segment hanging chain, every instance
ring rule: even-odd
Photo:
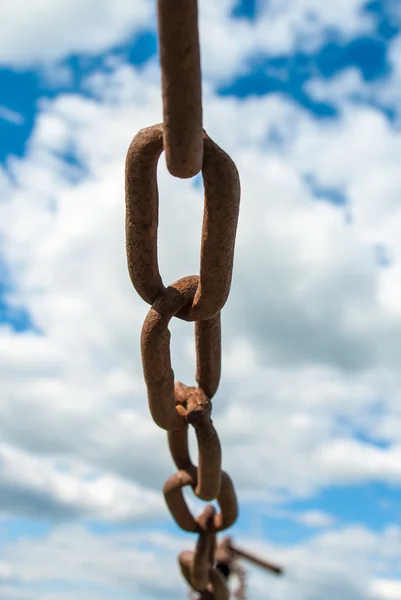
[[[158,0],[158,27],[163,103],[163,123],[139,131],[130,145],[126,160],[126,245],[129,275],[136,291],[151,307],[143,325],[141,337],[141,353],[150,411],[156,424],[167,431],[169,448],[178,471],[165,482],[163,489],[166,504],[179,527],[186,531],[199,534],[195,552],[182,552],[179,557],[180,568],[189,585],[205,600],[228,600],[229,592],[225,578],[215,566],[216,533],[227,529],[236,521],[238,514],[236,495],[230,476],[221,469],[221,446],[211,418],[212,399],[218,388],[221,369],[221,336],[220,313],[228,297],[232,275],[235,239],[239,212],[240,184],[237,169],[230,157],[209,138],[202,126],[202,99],[197,0]],[[168,171],[179,178],[193,177],[201,171],[204,184],[204,205],[199,276],[186,276],[165,288],[159,271],[157,243],[158,207],[157,163],[164,149]],[[171,364],[169,323],[172,317],[195,322],[196,368],[196,387],[175,382]],[[185,501],[182,489],[190,486],[198,498],[205,501],[217,500],[220,513],[209,503],[200,516],[194,518]],[[188,445],[188,425],[194,426],[198,447],[198,467],[191,462]]]

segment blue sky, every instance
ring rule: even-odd
[[[400,286],[398,235],[401,187],[394,164],[399,163],[401,97],[397,91],[401,68],[401,14],[394,1],[358,3],[352,28],[346,14],[327,15],[311,1],[297,2],[299,22],[288,28],[290,40],[266,44],[256,27],[275,18],[284,29],[292,18],[291,1],[280,11],[274,2],[227,2],[219,10],[204,2],[204,40],[215,25],[221,28],[220,44],[238,35],[235,62],[221,52],[221,68],[212,40],[203,53],[206,120],[238,163],[243,188],[236,270],[226,321],[221,406],[216,412],[225,456],[237,476],[241,513],[232,535],[298,573],[320,548],[316,578],[272,584],[271,598],[291,598],[296,588],[305,600],[317,599],[334,576],[333,593],[356,599],[395,599],[401,590],[401,574],[396,560],[401,554],[401,449],[397,333],[401,325],[397,296]],[[0,53],[0,188],[3,225],[0,230],[0,325],[1,359],[4,486],[0,527],[5,560],[0,569],[6,599],[82,597],[153,598],[161,591],[153,587],[148,566],[164,559],[167,574],[175,565],[176,546],[192,547],[193,538],[178,531],[162,506],[160,489],[171,466],[146,411],[137,345],[145,309],[129,288],[122,249],[122,168],[129,139],[154,115],[161,114],[154,15],[143,12],[123,36],[112,17],[103,41],[94,36],[89,49],[67,35],[57,51],[46,54],[46,29],[62,27],[62,14],[50,24],[39,13],[29,27],[45,33],[28,36],[33,58],[17,42],[9,57]],[[164,239],[166,273],[186,268],[196,256],[196,244],[185,256],[175,239],[175,227],[189,218],[198,226],[199,208],[177,211],[180,204],[171,204],[175,222],[162,207],[162,223],[171,229]],[[186,374],[192,370],[191,336],[177,328],[176,367]],[[201,194],[200,186],[179,187],[160,174],[164,195]],[[74,554],[74,542],[82,553],[67,579],[62,575],[67,553]],[[149,553],[149,563],[130,574],[129,564],[141,551]],[[121,569],[103,573],[110,547],[111,556],[121,556]],[[364,184],[376,164],[382,198],[375,197],[374,182]],[[264,574],[252,571],[253,595],[259,596]],[[37,561],[54,553],[55,563],[48,572]],[[132,444],[133,464],[124,455],[124,440]],[[185,593],[174,578],[166,593]],[[252,310],[241,290],[254,288]],[[248,413],[242,413],[244,396],[251,382]],[[355,591],[352,571],[349,557],[355,561]],[[221,22],[213,23],[213,9]],[[263,274],[262,292],[257,273]]]
[[[352,66],[358,68],[366,82],[387,76],[391,70],[387,60],[387,45],[399,32],[399,24],[390,11],[386,10],[385,2],[367,2],[363,9],[373,15],[376,24],[373,34],[359,36],[344,43],[337,31],[326,31],[327,42],[314,53],[297,52],[275,55],[259,54],[251,58],[247,66],[247,72],[241,77],[237,77],[219,89],[218,93],[242,98],[252,95],[263,95],[271,93],[281,93],[289,96],[309,110],[318,118],[334,117],[338,108],[335,104],[314,102],[305,90],[305,83],[315,76],[331,78],[341,71]],[[82,91],[80,83],[89,73],[104,68],[104,55],[90,56],[77,54],[65,58],[62,62],[72,68],[72,81],[63,86],[49,86],[38,69],[20,70],[16,71],[6,67],[1,67],[2,105],[23,116],[23,123],[17,125],[2,118],[1,125],[1,155],[3,162],[9,154],[22,156],[34,124],[38,102],[43,98],[51,98],[64,91]],[[140,32],[127,44],[110,48],[109,53],[122,56],[135,66],[143,65],[157,54],[157,38],[154,30]],[[257,20],[256,2],[243,1],[236,4],[232,11],[233,18]]]

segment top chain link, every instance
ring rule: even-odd
[[[235,239],[239,212],[240,188],[238,172],[231,158],[206,135],[202,134],[204,147],[202,170],[205,191],[201,246],[200,281],[191,305],[183,307],[177,316],[188,321],[198,321],[212,317],[220,311],[226,302],[230,290],[233,265]],[[156,125],[140,131],[134,138],[128,150],[126,164],[126,238],[128,265],[131,280],[138,293],[147,303],[151,304],[166,291],[159,271],[157,246],[158,212],[157,162],[163,149],[163,133],[165,129],[163,125]]]
[[[128,268],[131,280],[138,294],[151,306],[142,328],[141,343],[142,361],[150,411],[156,424],[167,431],[170,451],[178,471],[165,482],[163,490],[167,506],[179,526],[184,530],[199,533],[199,538],[195,552],[182,553],[179,558],[181,570],[188,583],[206,600],[228,600],[229,594],[226,582],[215,566],[215,534],[230,527],[238,517],[237,499],[231,479],[221,468],[221,449],[218,435],[211,420],[212,406],[211,400],[218,388],[221,368],[221,335],[220,312],[227,300],[231,284],[235,239],[239,213],[240,187],[238,172],[231,158],[209,138],[202,126],[201,79],[197,10],[197,0],[158,0],[158,27],[163,99],[163,123],[142,130],[134,137],[126,156],[126,244]],[[157,235],[159,206],[157,178],[157,163],[164,149],[167,167],[172,175],[187,178],[194,176],[201,170],[204,183],[204,211],[201,242],[200,275],[185,277],[167,287],[163,284],[158,265]],[[171,363],[169,322],[174,317],[195,322],[197,369],[196,376],[197,388],[175,381]],[[218,500],[220,513],[210,504],[197,519],[190,512],[183,496],[184,486],[190,486],[198,498],[207,501]],[[188,446],[188,425],[194,426],[198,444],[198,467],[191,462]]]
[[[167,168],[172,175],[182,178],[189,178],[198,174],[202,167],[203,157],[202,102],[201,74],[198,23],[198,13],[197,2],[192,0],[158,0],[158,20],[159,50],[162,79],[163,113],[164,128],[163,137]]]

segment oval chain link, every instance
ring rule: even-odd
[[[231,158],[208,137],[205,132],[202,172],[205,192],[202,230],[199,284],[192,303],[183,309],[177,316],[188,321],[197,321],[211,318],[222,309],[227,299],[231,284],[234,254],[234,247],[239,213],[240,187],[238,172]],[[159,124],[142,130],[134,137],[127,153],[125,182],[126,194],[126,245],[129,274],[134,287],[143,300],[152,305],[166,290],[159,271],[157,246],[158,212],[157,164],[163,148],[163,125]]]

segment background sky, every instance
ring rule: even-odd
[[[223,464],[235,483],[242,512],[231,534],[241,545],[285,566],[288,574],[280,580],[253,568],[249,576],[250,598],[274,600],[392,600],[401,598],[401,38],[401,3],[397,1],[335,0],[271,0],[267,1],[199,0],[205,127],[212,138],[233,157],[241,175],[242,194],[232,291],[223,313],[223,367],[221,384],[214,402],[214,419],[223,447]],[[179,531],[167,511],[161,493],[162,484],[174,471],[163,430],[156,427],[149,415],[139,353],[140,329],[148,308],[132,288],[126,268],[124,224],[124,160],[130,141],[139,129],[163,120],[153,0],[15,0],[1,3],[0,12],[0,510],[0,576],[3,600],[78,600],[184,598],[187,592],[176,563],[178,551],[193,548],[195,536]],[[159,168],[160,200],[160,264],[165,283],[198,271],[202,202],[201,180],[176,180],[167,173],[163,156]],[[194,340],[190,324],[171,323],[173,364],[177,378],[191,385],[194,380]]]

